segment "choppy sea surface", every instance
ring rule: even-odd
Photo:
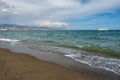
[[[17,30],[19,31],[0,31],[0,45],[4,46],[3,45],[3,43],[8,42],[6,43],[10,43],[11,46],[22,45],[23,45],[31,49],[42,51],[52,52],[63,55],[63,56],[68,57],[78,62],[89,65],[89,66],[94,67],[100,68],[111,71],[119,75],[120,75],[120,59],[109,57],[108,57],[97,55],[92,54],[82,51],[70,48],[68,47],[70,46],[74,47],[79,46],[97,46],[108,49],[112,49],[116,51],[120,51],[120,31],[118,30],[99,31],[95,30],[33,30],[29,31],[25,30],[21,31]]]

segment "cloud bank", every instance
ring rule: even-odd
[[[8,19],[8,22],[6,23],[26,24],[30,24],[35,25],[36,22],[36,25],[52,26],[62,26],[68,24],[64,21],[68,21],[66,20],[74,18],[79,18],[84,17],[101,13],[106,13],[104,12],[110,13],[114,12],[114,10],[119,8],[120,6],[120,0],[5,0],[3,1],[7,1],[7,4],[11,7],[2,7],[2,4],[0,4],[0,18],[5,20],[0,21],[0,23],[5,23],[7,22],[3,22],[7,20],[4,19]],[[40,21],[39,23],[36,21]],[[11,13],[12,11],[12,15]],[[16,14],[18,15],[15,15]],[[47,21],[44,21],[45,20]]]
[[[50,27],[58,27],[58,28],[62,26],[67,27],[68,24],[64,22],[53,22],[46,20],[38,20],[40,21],[35,21],[34,24],[37,24],[44,27],[44,26],[47,27],[45,26]]]

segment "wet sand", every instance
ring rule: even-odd
[[[104,80],[104,79],[98,76],[91,74],[90,74],[86,72],[82,72],[75,70],[67,68],[64,67],[53,63],[47,62],[40,60],[39,60],[34,57],[27,54],[20,54],[11,52],[8,50],[4,49],[0,49],[0,80]]]

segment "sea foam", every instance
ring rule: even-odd
[[[90,55],[86,55],[78,53],[76,54],[69,54],[65,55],[65,56],[75,60],[75,61],[80,62],[86,64],[87,64],[92,67],[95,67],[103,69],[114,72],[115,73],[119,75],[120,75],[120,59],[107,58],[103,57]]]
[[[10,45],[14,45],[15,43],[20,41],[21,40],[13,39],[0,38],[0,41],[9,42],[12,44]]]

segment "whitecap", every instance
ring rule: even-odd
[[[86,55],[78,53],[76,54],[69,54],[65,55],[65,56],[70,58],[78,62],[80,62],[84,64],[86,64],[92,67],[95,67],[103,69],[114,72],[115,73],[119,75],[120,75],[120,59],[116,59],[103,57],[90,55]]]
[[[0,37],[0,41],[9,42],[12,44],[10,45],[14,45],[15,43],[20,41],[21,40],[13,39],[1,38]]]

